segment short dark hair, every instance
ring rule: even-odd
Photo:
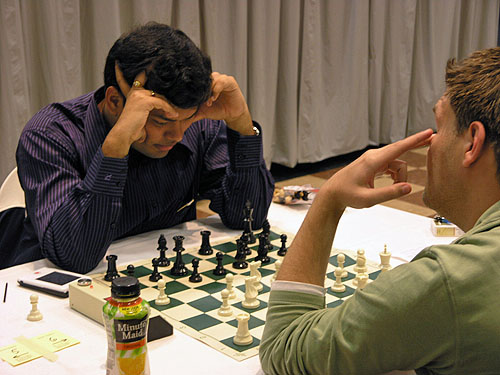
[[[457,119],[457,132],[461,135],[473,121],[479,121],[485,126],[486,140],[493,147],[497,164],[497,174],[500,180],[500,47],[495,47],[474,52],[468,57],[460,62],[453,59],[449,60],[446,67],[446,95]]]
[[[123,35],[114,43],[107,56],[104,73],[104,82],[106,87],[114,86],[119,89],[115,74],[115,62],[117,63],[127,82],[131,86],[135,77],[142,71],[146,70],[147,77],[146,88],[164,96],[172,104],[182,109],[198,107],[210,97],[211,91],[211,76],[212,70],[210,58],[205,54],[181,31],[164,24],[150,22]]]

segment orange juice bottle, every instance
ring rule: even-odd
[[[111,294],[103,308],[103,317],[108,340],[107,370],[106,375],[150,375],[149,363],[147,351],[147,333],[150,311],[149,303],[140,297],[140,286],[138,280],[133,277],[120,277],[112,280]]]

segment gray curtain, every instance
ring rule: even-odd
[[[254,118],[262,124],[264,132],[264,152],[267,163],[275,162],[292,167],[298,163],[314,162],[363,148],[371,144],[389,143],[407,135],[434,125],[431,108],[444,89],[443,79],[445,62],[450,57],[464,57],[474,50],[497,45],[499,0],[186,0],[0,0],[0,181],[4,179],[15,164],[14,154],[20,132],[28,119],[44,105],[78,96],[101,86],[105,56],[115,39],[133,26],[152,20],[169,24],[183,30],[212,57],[214,70],[235,76],[245,95]]]

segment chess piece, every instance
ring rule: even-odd
[[[30,297],[30,302],[32,306],[31,310],[27,317],[27,320],[32,321],[38,321],[42,320],[43,316],[39,310],[37,305],[38,303],[38,295],[34,294],[33,293]]]
[[[237,252],[235,256],[235,262],[233,262],[233,268],[238,269],[244,269],[248,268],[248,263],[246,262],[246,258],[245,247],[246,245],[244,241],[240,239],[236,239],[237,247]]]
[[[274,265],[275,267],[275,272],[272,277],[272,280],[270,281],[275,281],[278,273],[281,266],[282,262],[281,260],[277,260]]]
[[[260,261],[256,261],[251,263],[250,264],[250,276],[255,276],[255,287],[258,292],[259,292],[263,290],[263,286],[261,283],[261,279],[262,277],[260,272],[259,269],[261,267],[261,263]]]
[[[366,259],[365,252],[363,249],[359,249],[358,251],[357,249],[356,265],[354,268],[354,270],[358,273],[364,274],[367,272],[366,263]]]
[[[227,286],[227,290],[229,291],[229,299],[233,299],[236,298],[236,294],[233,287],[234,277],[234,275],[232,274],[227,274],[225,278]]]
[[[162,275],[160,274],[158,270],[159,262],[157,258],[153,258],[152,261],[153,271],[149,278],[150,281],[156,282],[161,279],[162,279]]]
[[[381,261],[379,267],[381,270],[381,272],[384,272],[389,270],[392,268],[390,264],[391,252],[387,251],[387,246],[388,245],[384,244],[384,248],[383,252],[380,252],[379,254]]]
[[[130,277],[135,277],[135,269],[134,265],[130,264],[127,267],[127,275]]]
[[[189,280],[190,282],[197,283],[202,281],[202,277],[199,273],[198,271],[199,263],[199,259],[195,258],[192,261],[193,271],[189,278]]]
[[[214,252],[210,244],[210,240],[209,240],[211,233],[210,231],[205,230],[200,232],[202,236],[202,241],[201,246],[198,252],[201,255],[210,255]]]
[[[243,302],[242,301],[242,306],[248,309],[255,309],[259,307],[260,306],[260,302],[257,298],[258,294],[258,292],[255,286],[256,280],[256,276],[250,276],[245,279],[245,298]]]
[[[242,242],[242,246],[244,250],[244,253],[246,256],[251,255],[251,250],[248,246],[249,242],[249,238],[247,234],[243,233],[240,237],[240,239]]]
[[[334,283],[331,288],[332,292],[336,292],[340,293],[345,291],[346,289],[345,285],[342,282],[342,275],[343,269],[339,267],[337,267],[334,272],[335,277],[336,279]]]
[[[285,234],[281,234],[280,237],[281,242],[281,246],[277,253],[280,256],[285,256],[287,252],[286,242],[287,240],[287,235]]]
[[[244,229],[243,234],[246,234],[248,237],[248,243],[252,244],[256,242],[256,241],[252,228],[253,216],[252,218],[253,212],[253,208],[251,203],[248,199],[245,204],[245,207],[243,211],[244,215]]]
[[[160,306],[167,305],[170,303],[170,298],[165,294],[166,281],[162,279],[160,279],[157,284],[159,292],[159,294],[155,301],[155,304]]]
[[[167,246],[167,241],[164,235],[162,234],[161,234],[158,240],[158,246],[157,250],[160,251],[160,255],[158,259],[158,265],[161,267],[166,267],[170,265],[170,261],[166,256],[166,250],[168,250]]]
[[[355,281],[356,281],[355,285],[357,285],[357,289],[363,289],[367,284],[369,279],[367,274],[358,274],[356,277]]]
[[[217,276],[222,276],[226,274],[227,272],[225,268],[223,266],[223,259],[224,255],[222,252],[218,252],[216,255],[217,265],[213,271],[213,274]]]
[[[171,275],[176,276],[185,276],[189,273],[182,258],[182,251],[184,251],[183,244],[184,237],[182,236],[174,236],[173,238],[175,242],[175,246],[173,250],[176,254],[176,258],[173,266],[171,270],[170,271]]]
[[[338,267],[340,267],[342,269],[342,273],[341,277],[344,278],[348,276],[348,272],[344,269],[345,257],[346,256],[342,253],[340,253],[337,255],[337,259]]]
[[[226,289],[221,290],[222,301],[222,305],[218,310],[218,315],[223,316],[230,316],[233,314],[231,306],[228,302],[230,292]]]
[[[104,277],[104,280],[108,281],[112,281],[114,279],[119,277],[116,264],[117,256],[115,255],[109,255],[105,257],[108,262],[108,264],[107,271]]]
[[[253,338],[249,332],[248,323],[250,316],[248,313],[241,313],[236,316],[237,322],[238,320],[237,332],[233,339],[233,344],[240,346],[244,346],[252,344]]]
[[[258,254],[254,261],[261,261],[263,265],[264,264],[269,263],[270,259],[268,255],[268,250],[269,248],[267,244],[268,237],[266,236],[264,232],[263,232],[259,234],[259,246],[257,251],[257,255]]]

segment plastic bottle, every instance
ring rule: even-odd
[[[108,340],[108,350],[106,368],[106,375],[150,375],[149,362],[147,350],[147,333],[150,311],[149,303],[140,297],[140,286],[138,280],[133,277],[120,277],[112,280],[111,294],[103,308],[103,318]]]

